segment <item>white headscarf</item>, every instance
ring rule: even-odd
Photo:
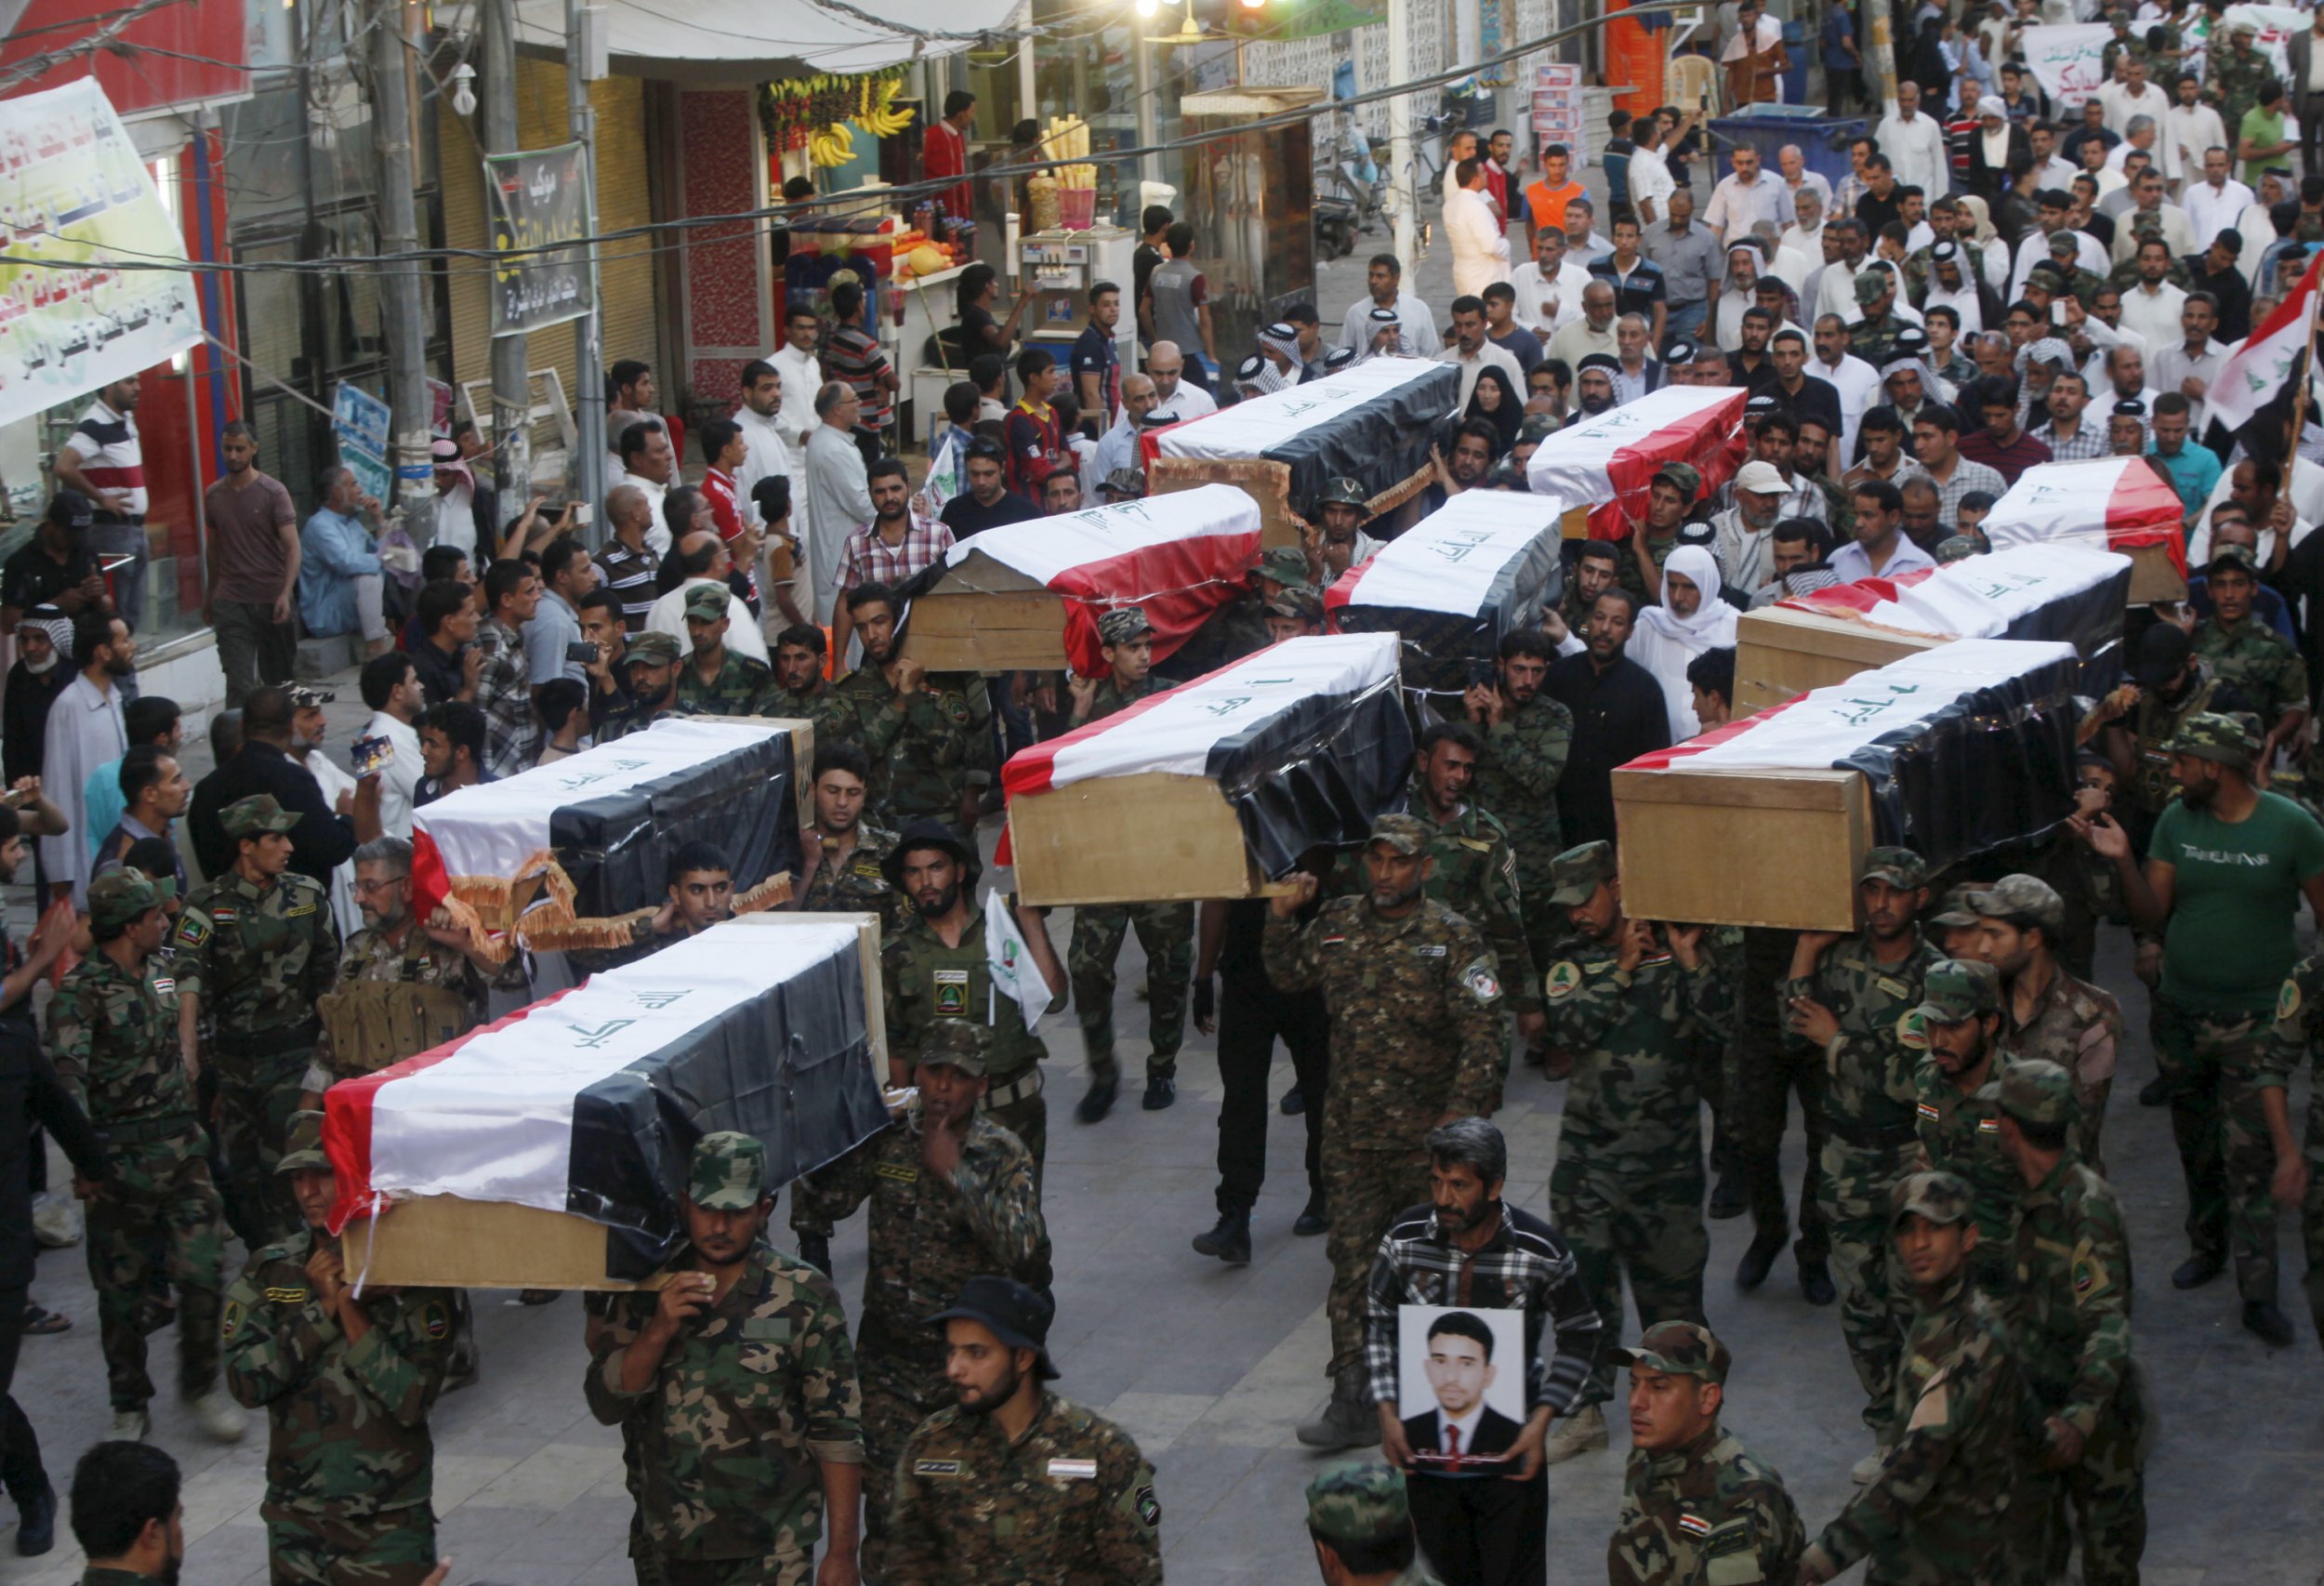
[[[1692,688],[1684,675],[1689,661],[1708,650],[1736,645],[1739,613],[1720,596],[1722,578],[1714,555],[1705,547],[1691,544],[1674,550],[1663,566],[1663,601],[1643,610],[1627,654],[1652,673],[1663,690],[1672,743],[1696,736],[1702,729],[1694,708]],[[1673,574],[1690,580],[1701,594],[1696,613],[1683,617],[1670,606],[1670,578]]]

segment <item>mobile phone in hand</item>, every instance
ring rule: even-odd
[[[388,737],[380,735],[357,739],[350,747],[350,759],[353,770],[359,778],[378,774],[394,760],[394,746]]]
[[[565,658],[568,662],[586,667],[593,665],[599,660],[599,648],[594,641],[584,640],[569,642],[565,648]]]

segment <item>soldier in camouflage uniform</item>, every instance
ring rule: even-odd
[[[1604,540],[1584,540],[1569,571],[1554,615],[1567,635],[1582,638],[1598,595],[1607,588],[1624,583],[1620,573],[1628,559],[1629,548],[1619,542]],[[1664,558],[1677,546],[1674,537],[1663,551]],[[1545,619],[1552,613],[1545,609]]]
[[[358,1297],[324,1223],[337,1193],[335,1172],[323,1146],[323,1113],[296,1113],[275,1169],[288,1183],[305,1221],[297,1231],[256,1250],[227,1296],[222,1331],[229,1384],[237,1401],[268,1415],[267,1489],[263,1504],[273,1581],[306,1586],[417,1586],[436,1566],[429,1412],[442,1384],[454,1330],[455,1294],[437,1289],[373,1289]]]
[[[2093,975],[2097,924],[2102,920],[2118,925],[2127,925],[2127,914],[2113,866],[2096,856],[2069,825],[2055,829],[2034,863],[2033,871],[2057,893],[2061,902],[2059,932],[2048,944],[2056,961],[2080,981],[2090,982]],[[2113,762],[2101,754],[2085,750],[2077,767],[2077,813],[2085,821],[2114,813],[2121,779]]]
[[[865,1459],[854,1362],[839,1297],[825,1275],[772,1249],[763,1236],[773,1197],[763,1143],[749,1135],[724,1130],[705,1135],[693,1147],[684,1206],[689,1250],[663,1289],[619,1296],[593,1338],[584,1393],[599,1422],[631,1429],[638,1443],[639,1514],[661,1579],[682,1586],[806,1586],[828,1512],[830,1555],[852,1561],[858,1539],[857,1506]]]
[[[1336,1578],[1328,1571],[1336,1564],[1342,1577],[1356,1579],[1388,1579],[1388,1586],[1440,1586],[1420,1558],[1409,1510],[1406,1477],[1385,1465],[1345,1463],[1332,1466],[1312,1479],[1306,1489],[1307,1527],[1328,1581]]]
[[[895,654],[896,597],[882,585],[864,585],[848,593],[849,608],[864,650],[865,665],[839,681],[832,690],[857,721],[855,736],[873,764],[871,808],[883,824],[898,829],[921,817],[945,821],[965,838],[974,833],[978,798],[992,780],[993,750],[990,700],[983,678],[965,674],[930,677],[918,661]]]
[[[2207,72],[2231,146],[2238,144],[2243,115],[2258,104],[2261,86],[2275,78],[2270,58],[2252,47],[2256,33],[2252,23],[2244,20],[2229,26],[2227,45],[2224,50],[2213,46],[2207,56]]]
[[[2087,1586],[2133,1586],[2146,1532],[2143,1469],[2148,1430],[2143,1380],[2133,1360],[2130,1328],[2132,1273],[2122,1212],[2106,1180],[2074,1152],[2075,1084],[2067,1070],[2045,1059],[2014,1063],[1988,1090],[1987,1101],[2000,1114],[2003,1149],[2019,1178],[2018,1220],[2012,1248],[2011,1341],[2022,1364],[2040,1463],[2056,1477],[2082,1540],[2082,1579]],[[2016,1522],[2028,1545],[2039,1529],[2050,1544],[2048,1579],[2063,1579],[2068,1536],[2062,1512]]]
[[[142,1439],[150,1423],[145,1407],[154,1389],[145,1368],[145,1330],[139,1322],[140,1302],[165,1274],[178,1301],[178,1387],[214,1434],[240,1436],[240,1419],[217,1390],[222,1211],[210,1174],[178,1026],[178,998],[168,964],[155,957],[170,927],[154,885],[134,870],[116,870],[91,882],[88,894],[93,949],[63,980],[48,1008],[48,1041],[59,1077],[102,1141],[112,1171],[103,1183],[76,1186],[87,1203],[86,1257],[96,1297],[116,1438]]]
[[[610,713],[593,735],[597,744],[608,743],[644,730],[662,719],[693,714],[693,709],[679,703],[677,694],[681,658],[677,639],[653,630],[628,636],[622,663],[630,685],[631,702],[622,709]]]
[[[2099,701],[2082,721],[2084,734],[2103,733],[2106,752],[2131,795],[2115,798],[2114,817],[2134,822],[2133,836],[2143,850],[2147,829],[2175,798],[2178,790],[2166,744],[2176,736],[2183,721],[2199,713],[2244,707],[2239,691],[2224,684],[2214,669],[2193,653],[2192,640],[2177,624],[2158,621],[2140,638],[2129,680]]]
[[[1868,929],[1857,937],[1803,932],[1777,997],[1794,1041],[1823,1054],[1828,1074],[1822,1191],[1844,1341],[1868,1398],[1863,1419],[1883,1447],[1894,1441],[1896,1368],[1910,1302],[1903,1283],[1893,1275],[1888,1194],[1915,1139],[1916,1070],[1926,1042],[1918,1017],[1924,972],[1943,956],[1922,937],[1913,919],[1926,901],[1926,870],[1919,856],[1905,848],[1883,846],[1868,851],[1857,891]],[[1855,1468],[1859,1479],[1868,1479],[1878,1459],[1871,1455]]]
[[[773,681],[767,664],[735,650],[726,642],[730,594],[723,586],[703,582],[689,588],[683,613],[692,648],[679,672],[676,695],[680,706],[700,714],[720,716],[753,716],[766,714],[760,707]]]
[[[1671,553],[1683,544],[1695,543],[1688,535],[1689,515],[1702,499],[1701,473],[1688,464],[1673,462],[1660,466],[1649,486],[1648,514],[1644,522],[1643,552],[1658,573]],[[1635,532],[1624,549],[1618,570],[1618,581],[1644,605],[1657,603],[1638,558],[1642,544]],[[1709,543],[1709,530],[1703,529],[1700,543]],[[1569,625],[1578,636],[1582,632],[1579,625]]]
[[[2291,1081],[2304,1061],[2324,1049],[2324,955],[2313,955],[2297,964],[2279,993],[2275,1024],[2259,1060],[2255,1079],[2275,1159],[2271,1189],[2280,1204],[2300,1206],[2305,1264],[2303,1285],[2320,1335],[2324,1337],[2324,1066],[2313,1074],[2304,1144],[2294,1139],[2288,1103]]]
[[[971,1581],[1103,1581],[1111,1586],[1160,1586],[1159,1505],[1153,1469],[1123,1429],[1042,1386],[1059,1375],[1044,1348],[1055,1307],[1047,1295],[1005,1276],[975,1275],[922,1327],[941,1329],[931,1342],[943,1354],[949,1399],[911,1434],[896,1464],[893,1534],[882,1579],[886,1586],[953,1586]]]
[[[1096,1123],[1108,1114],[1118,1091],[1120,1072],[1115,1051],[1113,1014],[1116,960],[1126,934],[1134,930],[1146,958],[1151,1054],[1146,1065],[1145,1110],[1162,1110],[1174,1103],[1176,1057],[1183,1037],[1194,946],[1194,905],[1182,902],[1086,905],[1076,908],[1066,963],[1091,1076],[1091,1086],[1076,1109],[1080,1122]],[[1103,613],[1096,622],[1103,653],[1111,671],[1104,679],[1070,678],[1072,727],[1104,719],[1162,690],[1151,673],[1152,628],[1141,608],[1126,605]]]
[[[1724,1123],[1755,1233],[1735,1275],[1737,1287],[1750,1290],[1764,1283],[1791,1234],[1783,1178],[1782,1149],[1792,1096],[1797,1094],[1805,1147],[1794,1259],[1803,1296],[1814,1305],[1829,1305],[1837,1296],[1829,1272],[1829,1235],[1825,1210],[1822,1161],[1826,1139],[1828,1071],[1824,1053],[1788,1038],[1788,1011],[1774,998],[1743,990],[1779,982],[1788,972],[1796,944],[1795,932],[1763,928],[1746,929],[1730,982],[1738,993]]]
[[[2019,1188],[2014,1168],[2001,1150],[1998,1108],[1982,1095],[1986,1085],[2008,1065],[1997,1048],[2001,1002],[2000,978],[1989,962],[1946,959],[1928,968],[1919,1013],[1928,1047],[1917,1072],[1917,1145],[1908,1157],[1911,1170],[1950,1173],[1971,1186],[1978,1243],[1969,1261],[1974,1278],[1983,1291],[1998,1300],[2008,1294],[2011,1236]]]
[[[886,867],[896,845],[896,834],[864,821],[870,780],[869,761],[860,748],[843,740],[818,744],[811,779],[815,818],[809,831],[809,873],[792,905],[801,912],[865,912],[879,916],[883,945],[893,940],[911,917],[910,902],[887,879]]]
[[[2112,994],[2068,972],[2058,961],[2053,946],[2064,928],[2066,906],[2056,891],[2035,876],[2014,873],[1970,897],[1980,917],[1980,957],[1998,970],[2003,987],[1999,1044],[2002,1057],[2011,1062],[2041,1059],[2057,1063],[2073,1077],[2080,1113],[2077,1143],[2083,1160],[2102,1174],[2101,1130],[2124,1030],[2119,1006]]]
[[[863,1391],[863,1433],[868,1458],[865,1489],[870,1524],[865,1553],[867,1572],[879,1574],[898,1455],[914,1428],[949,1401],[943,1340],[926,1325],[931,1313],[953,1302],[972,1275],[998,1271],[1044,1291],[1051,1280],[1050,1249],[1030,1156],[1013,1134],[977,1110],[985,1091],[993,1038],[983,1025],[956,1018],[939,1023],[918,1050],[915,1077],[920,1091],[893,1124],[800,1185],[799,1209],[829,1225],[867,1203],[869,1259],[857,1355]]]
[[[1324,1418],[1298,1429],[1301,1442],[1323,1447],[1370,1446],[1380,1436],[1363,1360],[1366,1290],[1379,1240],[1400,1210],[1430,1198],[1424,1136],[1440,1119],[1488,1114],[1499,1088],[1500,984],[1483,938],[1472,924],[1426,894],[1432,835],[1423,821],[1393,813],[1376,820],[1365,852],[1372,886],[1361,896],[1333,898],[1302,928],[1293,918],[1319,889],[1313,877],[1300,873],[1291,891],[1271,899],[1261,952],[1270,982],[1285,994],[1320,988],[1331,1024],[1330,1080],[1325,1099],[1322,1164],[1331,1217],[1326,1249],[1333,1273],[1328,1305],[1335,1394]]]
[[[201,1012],[214,1019],[208,1057],[218,1082],[215,1119],[224,1168],[223,1197],[229,1223],[248,1248],[256,1248],[302,1225],[285,1182],[272,1171],[292,1115],[297,1108],[320,1029],[316,1004],[337,983],[341,944],[324,888],[288,867],[292,846],[286,834],[301,817],[262,793],[228,804],[218,818],[236,855],[228,872],[194,890],[181,911],[173,939],[181,1038],[190,1050]]]
[[[1550,1189],[1552,1221],[1568,1239],[1609,1340],[1622,1336],[1622,1278],[1626,1274],[1643,1328],[1668,1320],[1703,1322],[1703,1273],[1710,1245],[1703,1220],[1705,1189],[1695,1051],[1704,1037],[1723,1038],[1734,993],[1705,950],[1703,928],[1656,924],[1624,916],[1613,845],[1602,840],[1571,849],[1553,861],[1552,905],[1567,912],[1574,938],[1546,977],[1550,1045],[1575,1059]],[[1612,1367],[1602,1362],[1591,1375],[1578,1411],[1559,1422],[1545,1454],[1552,1463],[1607,1442],[1602,1406],[1613,1395]]]
[[[1896,1380],[1893,1420],[1898,1433],[1872,1480],[1804,1552],[1800,1577],[1802,1583],[1826,1582],[1860,1559],[1868,1559],[1868,1586],[2002,1586],[2041,1579],[2041,1552],[2020,1552],[2008,1524],[2014,1500],[2040,1500],[2028,1485],[2032,1460],[2019,1420],[2026,1390],[1993,1302],[1970,1281],[1969,1260],[1977,1240],[1970,1185],[1949,1173],[1927,1172],[1905,1176],[1894,1184],[1889,1200],[1900,1275],[1910,1277],[1916,1309]]]
[[[1891,308],[1898,279],[1893,271],[1869,268],[1855,278],[1854,294],[1863,317],[1851,327],[1851,352],[1876,370],[1882,370],[1895,355],[1898,335],[1906,326]]]
[[[1738,1586],[1796,1586],[1805,1532],[1780,1476],[1720,1422],[1731,1354],[1703,1325],[1670,1320],[1645,1329],[1637,1347],[1611,1351],[1610,1361],[1631,1371],[1629,1402],[1634,1441],[1626,1467],[1622,1509],[1607,1553],[1610,1586],[1691,1586],[1713,1580]]]
[[[775,638],[772,660],[772,685],[763,705],[764,713],[772,717],[804,719],[813,723],[813,741],[817,747],[846,742],[860,744],[861,729],[855,715],[824,673],[827,640],[822,628],[796,624],[782,630]]]
[[[2273,741],[2288,741],[2307,711],[2309,695],[2307,670],[2297,648],[2252,612],[2260,584],[2257,559],[2250,548],[2234,544],[2222,548],[2205,570],[2214,613],[2199,622],[2193,637],[2194,651],[2222,681],[2238,690]]]
[[[1464,699],[1470,720],[1483,739],[1472,786],[1477,803],[1499,820],[1514,857],[1520,910],[1529,955],[1536,968],[1550,961],[1553,945],[1565,935],[1565,919],[1546,904],[1551,865],[1563,849],[1555,791],[1572,746],[1573,720],[1568,707],[1547,693],[1543,685],[1556,651],[1544,633],[1529,628],[1508,635],[1500,645],[1494,681],[1472,686]]]

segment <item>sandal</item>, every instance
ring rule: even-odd
[[[46,1309],[35,1303],[28,1303],[26,1307],[22,1333],[27,1336],[59,1334],[70,1329],[73,1325],[71,1319],[59,1314]]]

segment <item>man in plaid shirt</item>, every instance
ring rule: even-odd
[[[1542,1449],[1552,1419],[1575,1409],[1601,1352],[1602,1319],[1579,1279],[1576,1257],[1548,1223],[1501,1202],[1508,1154],[1500,1130],[1474,1116],[1436,1128],[1426,1138],[1433,1205],[1406,1211],[1383,1236],[1369,1277],[1365,1355],[1387,1460],[1407,1474],[1410,1508],[1419,1543],[1441,1579],[1491,1586],[1538,1585],[1546,1579],[1547,1479]],[[1523,1311],[1524,1359],[1499,1368],[1520,1378],[1527,1420],[1507,1450],[1508,1474],[1482,1478],[1428,1474],[1432,1460],[1415,1460],[1415,1448],[1454,1453],[1439,1424],[1448,1412],[1425,1399],[1399,1405],[1400,1306]],[[1545,1329],[1553,1334],[1553,1354],[1545,1359],[1541,1345]],[[1412,1428],[1430,1423],[1418,1439]]]
[[[486,717],[487,735],[484,769],[486,780],[498,780],[531,769],[537,761],[544,736],[542,720],[535,707],[522,629],[538,606],[542,585],[529,564],[516,558],[495,561],[487,571],[483,588],[489,614],[476,641],[487,653],[474,701]]]
[[[906,469],[900,458],[883,458],[867,470],[868,490],[875,512],[873,522],[850,533],[844,542],[835,582],[838,599],[835,610],[834,640],[838,653],[844,658],[853,625],[844,599],[847,591],[868,582],[899,588],[924,569],[942,560],[954,542],[950,530],[940,522],[919,520],[913,511]]]
[[[1961,456],[1958,445],[1961,422],[1957,410],[1940,403],[1930,403],[1915,417],[1912,439],[1914,452],[1937,493],[1939,523],[1945,535],[1957,532],[1961,499],[1973,492],[1987,492],[1998,498],[2009,486],[1997,469]],[[2062,374],[2053,385],[2053,392],[2071,379],[2078,389],[2080,377]]]

